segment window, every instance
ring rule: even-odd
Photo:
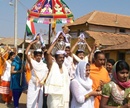
[[[73,38],[77,38],[77,32],[71,32],[70,34],[72,37]]]
[[[109,59],[109,53],[105,53],[106,60],[107,59]]]
[[[125,53],[121,52],[120,53],[119,51],[117,60],[125,60]]]
[[[127,31],[123,28],[120,28],[119,32],[124,33]]]

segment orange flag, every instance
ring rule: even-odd
[[[28,83],[31,77],[31,72],[28,62],[26,65],[26,77],[27,83]]]
[[[5,72],[6,66],[6,61],[8,58],[8,52],[7,52],[2,56],[4,57],[0,57],[0,76],[3,75],[4,70]]]

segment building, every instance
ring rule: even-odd
[[[14,48],[14,37],[1,37],[0,40],[0,47],[9,46],[12,48]],[[24,39],[20,38],[17,38],[17,47],[18,49],[22,49],[24,45],[25,50],[26,48],[31,41],[29,40],[25,40],[25,45],[24,43]],[[32,46],[31,48],[33,48]]]
[[[12,48],[14,48],[14,37],[1,37],[0,40],[0,47],[9,46]],[[32,39],[31,35],[30,37],[26,37],[25,43],[23,38],[17,38],[17,47],[18,49],[22,49],[24,46],[25,51],[28,45],[32,40]],[[46,46],[48,45],[48,37],[49,36],[45,35],[43,36],[43,40]],[[32,50],[36,48],[36,46],[34,45],[32,46],[31,47]],[[51,36],[51,42],[52,40],[53,36],[52,38]]]
[[[73,45],[76,40],[77,36],[81,35],[79,34],[81,33],[85,33],[88,44],[92,47],[94,42],[97,41],[100,43],[101,51],[102,49],[105,53],[107,58],[111,58],[115,60],[126,60],[130,65],[130,44],[129,46],[130,40],[130,16],[123,15],[111,13],[98,11],[93,11],[75,20],[74,23],[70,24],[67,24],[67,25],[70,29],[71,30],[70,33],[73,38],[73,42],[72,43]]]
[[[0,44],[3,46],[7,46],[14,47],[14,37],[4,37],[2,38],[1,36],[0,40]],[[23,39],[17,38],[17,43],[18,49],[23,42]]]

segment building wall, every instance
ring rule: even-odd
[[[115,33],[115,28],[113,27],[109,27],[101,26],[93,25],[89,25],[89,29],[90,31],[103,32],[108,32]]]
[[[79,25],[68,27],[70,28],[72,33],[75,32],[76,32],[78,37],[79,33],[87,30],[99,32],[106,32],[115,33],[128,34],[130,35],[130,29],[125,28],[125,33],[120,32],[120,29],[122,28],[112,27],[100,25],[94,25],[90,24],[86,25],[87,24],[81,24],[83,25]]]
[[[81,31],[86,31],[88,28],[89,27],[84,24],[80,25],[78,25],[69,27],[70,30],[71,28],[71,32],[76,32],[80,30]]]
[[[104,32],[117,33],[121,33],[120,31],[120,28],[112,27],[103,26],[97,25],[89,25],[89,30],[91,31]],[[125,29],[125,33],[122,33],[123,34],[130,34],[130,29]]]
[[[117,51],[104,51],[105,54],[109,54],[109,59],[114,59],[116,62],[117,58]]]
[[[126,62],[130,65],[130,54],[127,54],[126,52],[125,58]]]
[[[130,66],[130,53],[126,53],[128,52],[126,50],[122,50],[118,51],[119,50],[115,51],[104,51],[105,55],[107,53],[109,53],[109,59],[114,59],[116,62],[118,59],[118,53],[120,52],[124,52],[125,54],[125,60]]]
[[[71,26],[70,28],[73,35],[72,34],[73,39],[72,37],[72,43],[71,45],[73,46],[77,39],[77,38],[81,32],[88,30],[92,31],[103,32],[116,33],[125,34],[129,34],[130,36],[130,29],[125,29],[125,33],[121,33],[120,30],[120,28],[112,27],[108,27],[100,25],[96,26],[98,25],[88,25],[85,24],[81,25]],[[105,54],[106,52],[109,56],[109,58],[114,59],[116,62],[118,59],[118,53],[120,52],[124,52],[125,54],[125,60],[130,66],[130,53],[125,53],[128,51],[124,50],[120,50],[116,51],[110,50],[112,51],[105,51]],[[95,40],[93,38],[89,37],[87,38],[86,39],[86,40],[92,49],[93,45],[93,44]]]
[[[109,54],[109,59],[114,59],[116,62],[118,59],[118,53],[120,52],[125,53],[125,60],[130,66],[130,52],[126,53],[128,52],[125,50],[112,50],[110,51],[104,51],[105,54]],[[94,39],[90,37],[91,38],[87,38],[86,40],[90,47],[92,48],[95,41]],[[78,38],[72,38],[71,45],[71,47],[76,43],[77,39]],[[88,53],[88,49],[86,47],[85,53]],[[75,54],[76,49],[77,51],[78,45],[74,51]]]
[[[91,48],[93,47],[95,40],[92,38],[90,37],[86,39],[87,42]]]
[[[78,25],[70,27],[68,28],[71,30],[70,34],[73,38],[77,38],[80,34],[81,33],[87,30],[88,30],[88,26],[87,26],[84,24],[80,25]]]
[[[90,37],[91,38],[86,38],[86,40],[90,47],[92,48],[94,43],[94,39]],[[78,39],[79,38],[72,38],[71,41],[71,47],[75,44]],[[87,46],[85,52],[88,53],[88,51]],[[74,51],[74,52],[78,49],[78,45]]]
[[[126,32],[124,33],[121,34],[129,34],[130,36],[130,29],[125,29]],[[117,28],[117,33],[121,33],[120,30],[120,28]]]

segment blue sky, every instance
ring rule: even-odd
[[[64,0],[64,1],[69,7],[73,13],[74,15],[74,19],[76,19],[95,10],[107,12],[119,14],[128,15],[130,16],[130,0]],[[0,0],[0,37],[13,37],[14,35],[14,7],[9,5],[9,1],[11,0]],[[23,38],[24,36],[26,22],[27,14],[27,10],[30,9],[37,0],[18,0],[18,37]],[[35,26],[38,33],[40,30],[48,32],[48,25],[42,24],[35,24]],[[61,28],[62,24],[58,24],[56,30],[61,30]],[[13,0],[11,1],[14,2]]]

